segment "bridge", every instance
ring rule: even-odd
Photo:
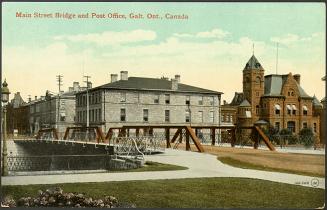
[[[109,128],[108,133],[104,134],[101,128],[95,126],[87,127],[67,127],[63,137],[58,137],[60,136],[55,128],[40,129],[35,138],[19,140],[14,140],[15,145],[23,150],[20,154],[10,154],[8,158],[8,164],[12,171],[27,170],[50,170],[54,169],[63,170],[91,169],[98,168],[106,169],[111,168],[128,168],[139,167],[144,161],[144,155],[164,152],[165,148],[178,148],[185,145],[185,150],[190,151],[191,147],[198,152],[205,152],[203,144],[215,145],[223,142],[228,143],[233,147],[238,143],[246,138],[250,139],[255,149],[257,148],[261,139],[271,151],[276,150],[259,126],[237,128],[234,126],[183,126],[143,125],[141,126],[126,126]]]

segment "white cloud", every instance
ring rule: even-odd
[[[182,33],[182,34],[177,33],[173,34],[173,36],[181,38],[215,38],[220,39],[224,38],[231,33],[228,32],[217,28],[215,29],[213,29],[210,31],[199,32],[195,34]]]
[[[287,34],[281,37],[273,37],[270,39],[272,42],[276,42],[287,45],[288,44],[292,43],[293,42],[299,41],[299,36],[294,34]]]
[[[67,35],[57,36],[53,38],[56,40],[68,40],[74,42],[83,42],[94,43],[98,45],[115,45],[145,41],[149,41],[157,39],[156,38],[156,32],[149,30],[134,30],[132,31],[120,31],[122,32],[107,31],[100,33],[81,34],[73,35]]]
[[[67,44],[57,41],[43,48],[14,47],[3,49],[3,76],[6,77],[12,92],[20,91],[26,98],[28,94],[35,95],[44,94],[46,89],[57,91],[55,76],[59,74],[64,74],[64,89],[71,85],[73,81],[82,81],[82,67],[83,59],[86,58],[84,68],[86,73],[90,74],[94,87],[109,82],[111,73],[118,73],[122,70],[128,70],[130,76],[157,77],[165,76],[172,77],[176,74],[182,75],[182,82],[187,84],[224,92],[223,99],[230,101],[236,91],[242,91],[242,71],[246,63],[252,54],[252,43],[255,47],[254,53],[265,69],[265,74],[275,73],[276,61],[274,44],[256,41],[248,37],[243,37],[235,41],[229,41],[213,39],[207,42],[196,42],[198,40],[186,39],[174,35],[161,42],[157,43],[150,42],[145,45],[138,45],[134,46],[126,45],[117,46],[115,50],[105,51],[106,47],[101,49],[101,56],[96,43],[92,47],[88,48],[86,54],[80,51],[72,52]],[[321,98],[324,94],[323,82],[309,84],[311,80],[306,76],[310,73],[310,77],[320,79],[324,74],[325,65],[324,54],[321,45],[322,36],[312,35],[312,42],[299,42],[291,48],[281,48],[279,52],[278,74],[285,74],[289,72],[302,74],[303,88],[311,95],[315,94]],[[311,56],[300,57],[299,52],[304,52]],[[313,46],[308,48],[306,44]]]

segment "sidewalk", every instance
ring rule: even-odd
[[[145,156],[146,160],[176,165],[185,166],[189,168],[188,170],[170,171],[138,172],[112,173],[75,174],[49,175],[19,176],[14,176],[2,177],[2,185],[18,185],[41,184],[71,183],[94,182],[124,181],[133,180],[144,180],[167,179],[195,178],[208,177],[236,177],[260,179],[265,180],[283,183],[300,185],[308,187],[313,187],[325,189],[325,179],[306,176],[283,173],[244,169],[237,168],[226,165],[217,160],[216,156],[210,154],[176,150],[166,149],[164,154],[151,155]]]

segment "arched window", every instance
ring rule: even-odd
[[[245,77],[245,82],[248,82],[246,83],[250,82],[250,80],[248,76]]]
[[[305,117],[308,113],[308,109],[306,105],[304,105],[303,108],[303,114]]]
[[[256,114],[259,115],[259,105],[257,105],[256,108]]]
[[[261,79],[258,75],[256,78],[256,83],[260,83],[261,81]]]

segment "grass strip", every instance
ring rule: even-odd
[[[324,178],[326,176],[323,174],[308,172],[300,171],[296,170],[284,169],[271,167],[260,165],[238,160],[230,157],[219,157],[218,155],[217,159],[223,163],[235,167],[247,169],[263,170],[265,171],[278,172],[289,173],[293,174],[311,176]]]

